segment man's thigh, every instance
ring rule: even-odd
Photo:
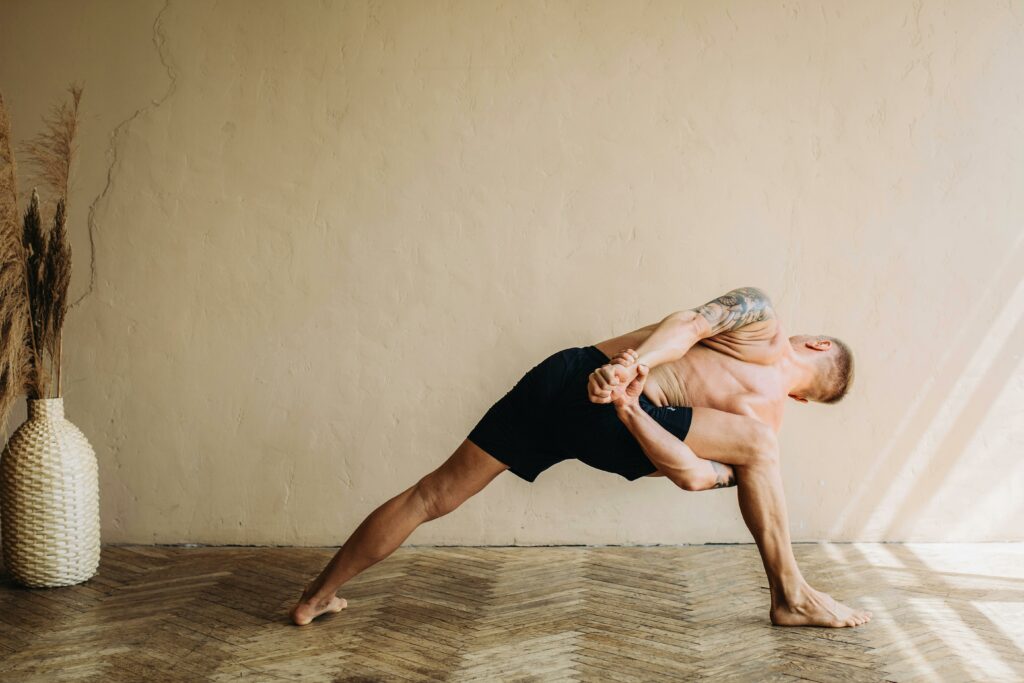
[[[745,465],[750,463],[752,446],[763,441],[766,425],[751,417],[727,412],[705,407],[695,407],[693,411],[690,427],[684,441],[699,457],[733,465]]]

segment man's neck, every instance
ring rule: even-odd
[[[789,345],[778,362],[785,377],[789,395],[805,396],[813,385],[817,370],[799,356]]]

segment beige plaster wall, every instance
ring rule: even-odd
[[[792,332],[836,334],[860,354],[855,390],[841,406],[791,406],[783,434],[784,475],[797,540],[1024,540],[1024,371],[1021,364],[1024,303],[1024,77],[1024,2],[1008,2],[355,2],[3,2],[0,6],[0,86],[10,102],[16,137],[26,139],[67,82],[84,81],[82,137],[71,211],[76,267],[66,338],[66,411],[94,442],[101,463],[103,538],[114,542],[336,544],[375,506],[444,460],[487,408],[530,366],[558,348],[595,342],[746,284],[769,291]],[[457,512],[414,533],[412,543],[674,543],[748,540],[731,490],[687,495],[662,479],[630,483],[572,461],[550,470],[531,486],[507,473]],[[95,270],[90,279],[90,216]]]

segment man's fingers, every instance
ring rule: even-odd
[[[625,392],[628,385],[631,390],[635,387],[637,380],[641,383],[646,379],[648,369],[646,365],[637,367],[636,374],[632,374],[625,366],[631,366],[635,364],[637,357],[636,352],[629,348],[619,353],[613,361],[594,370],[588,378],[588,397],[592,403],[609,403],[615,400],[616,396]]]
[[[602,389],[608,389],[611,387],[612,383],[602,372],[600,368],[591,373],[590,381],[595,388]]]
[[[616,354],[612,359],[613,363],[624,365],[633,365],[638,358],[638,356],[635,351],[629,350],[624,350]]]
[[[648,372],[649,368],[642,364],[638,369],[636,377],[630,384],[629,389],[632,390],[643,387],[648,376]]]
[[[595,403],[608,403],[611,399],[611,390],[601,386],[598,373],[595,372],[591,374],[588,384],[588,395],[591,401]]]
[[[617,353],[611,360],[611,364],[628,367],[633,365],[638,361],[639,355],[634,349],[626,349]]]

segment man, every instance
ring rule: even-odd
[[[568,348],[553,354],[525,374],[507,394],[494,404],[446,462],[369,515],[305,591],[290,613],[294,624],[305,625],[321,614],[341,611],[348,603],[335,592],[348,580],[392,553],[419,524],[449,513],[507,469],[529,482],[554,463],[573,458],[633,481],[641,476],[664,476],[684,490],[692,491],[738,485],[740,511],[759,548],[771,590],[770,619],[775,625],[841,627],[863,625],[871,613],[853,609],[812,588],[802,576],[792,552],[780,471],[777,437],[787,399],[833,403],[845,396],[852,378],[852,356],[845,344],[834,338],[802,335],[786,338],[767,296],[756,288],[738,288],[698,308],[676,312],[658,322],[592,346]]]

